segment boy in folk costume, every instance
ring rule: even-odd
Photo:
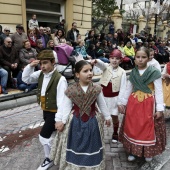
[[[112,142],[117,142],[118,140],[118,130],[119,126],[118,111],[118,105],[120,104],[121,100],[123,97],[126,87],[126,72],[118,65],[120,64],[122,59],[122,55],[120,51],[116,49],[112,51],[109,57],[110,64],[102,62],[101,60],[97,59],[92,61],[93,64],[94,62],[96,66],[100,68],[103,72],[102,76],[100,80],[100,83],[103,88],[103,92],[106,104],[109,110],[109,112],[112,118],[113,125],[113,129],[114,131],[112,137]]]
[[[22,79],[25,83],[29,84],[34,83],[38,83],[38,92],[37,99],[39,104],[40,104],[43,111],[43,117],[45,122],[41,130],[39,137],[39,139],[44,148],[45,155],[45,159],[41,165],[39,166],[38,170],[45,170],[52,166],[53,165],[53,161],[49,159],[49,155],[51,148],[50,141],[51,143],[51,136],[53,132],[54,130],[55,132],[55,114],[57,114],[62,111],[61,104],[63,103],[64,97],[64,93],[67,88],[67,82],[65,78],[59,73],[54,69],[55,59],[52,50],[45,50],[41,52],[40,52],[37,57],[38,60],[35,60],[29,64],[25,67],[22,75]],[[41,70],[34,72],[34,68],[40,63],[41,67]]]

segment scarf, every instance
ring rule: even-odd
[[[130,74],[129,81],[130,79],[130,81],[133,85],[133,92],[135,92],[139,90],[145,93],[151,93],[153,92],[149,89],[148,84],[149,84],[155,80],[161,77],[161,74],[159,70],[152,66],[149,66],[142,75],[140,75],[138,70],[137,65],[132,71]]]
[[[94,103],[102,89],[101,86],[97,85],[95,85],[91,82],[89,85],[87,90],[86,93],[85,93],[79,83],[74,83],[74,84],[69,86],[65,93],[66,94],[68,98],[70,98],[72,102],[78,106],[80,110],[80,118],[85,112],[89,117],[90,115],[91,109],[91,105]]]

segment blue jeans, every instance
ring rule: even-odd
[[[5,69],[1,68],[0,69],[0,81],[1,79],[0,84],[2,87],[2,88],[6,88],[8,77],[8,73]]]
[[[28,89],[28,91],[30,91],[37,88],[37,83],[33,84],[29,84],[31,85],[23,84],[18,85],[18,89],[21,90],[25,91],[23,90]]]

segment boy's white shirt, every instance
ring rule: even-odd
[[[156,106],[156,111],[162,111],[164,110],[163,101],[163,97],[162,84],[162,80],[163,79],[160,78],[156,79],[154,82],[153,80],[155,90],[155,94]],[[131,82],[128,80],[127,86],[126,90],[127,89],[124,94],[124,97],[121,104],[126,106],[128,101],[128,99],[133,90],[133,86]],[[142,75],[146,69],[142,70],[139,70],[140,75]]]
[[[61,77],[56,88],[57,93],[56,97],[57,103],[57,111],[56,115],[60,114],[59,115],[61,116],[60,120],[62,120],[63,112],[63,105],[62,105],[64,101],[65,96],[65,92],[67,88],[68,87],[67,82],[64,76],[61,76]],[[34,67],[31,67],[29,63],[24,69],[22,75],[22,79],[25,83],[30,84],[34,83],[38,83],[38,79],[40,75],[41,71],[42,70],[36,71],[34,73]],[[44,74],[44,77],[41,92],[41,96],[45,96],[46,89],[50,80],[55,69],[53,71],[47,74]]]
[[[153,66],[159,70],[161,73],[161,67],[157,60],[156,61],[153,57],[153,59],[147,63],[147,66]]]
[[[61,112],[58,114],[56,114],[55,119],[56,123],[57,121],[61,121],[65,124],[71,111],[73,106],[73,102],[65,95],[64,97],[63,108],[63,113],[62,117],[61,114],[60,116]],[[97,100],[97,104],[103,115],[105,119],[106,120],[112,119],[111,118],[111,116],[110,115],[104,99],[103,93],[102,92],[98,95]],[[88,86],[81,86],[84,92],[86,92],[88,88]]]
[[[122,102],[122,100],[124,96],[125,90],[126,92],[126,88],[127,80],[126,73],[125,71],[122,75],[121,80],[120,88],[118,97],[117,102],[117,103],[119,106]],[[104,63],[104,62],[98,59],[97,60],[96,67],[100,68],[103,72],[109,65],[108,63]],[[112,75],[113,74],[117,71],[117,69],[113,69]]]

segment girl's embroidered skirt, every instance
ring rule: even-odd
[[[83,122],[80,118],[78,118],[72,114],[70,116],[69,120],[66,125],[64,131],[61,133],[57,133],[56,137],[55,137],[51,152],[51,154],[50,159],[54,160],[54,164],[59,165],[59,169],[62,170],[72,170],[70,169],[79,170],[105,170],[104,151],[104,145],[103,138],[104,140],[103,131],[103,122],[100,114],[98,112],[95,117],[90,118],[87,122]]]

